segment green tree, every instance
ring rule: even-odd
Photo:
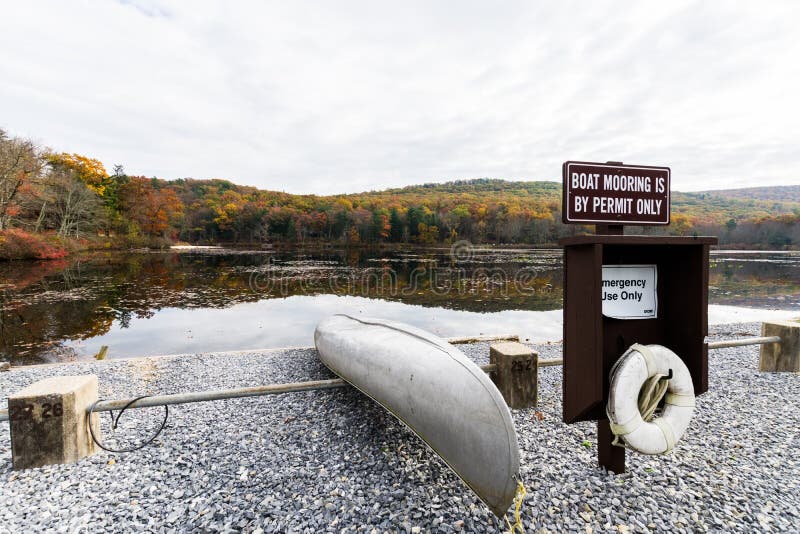
[[[396,242],[402,242],[404,234],[403,227],[403,221],[397,209],[393,207],[390,212],[389,221],[391,228],[390,235],[389,237],[391,241]]]

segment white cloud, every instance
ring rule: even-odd
[[[240,183],[293,192],[334,193],[459,178],[557,179],[564,159],[609,160],[672,166],[674,190],[800,183],[800,103],[799,43],[793,25],[800,11],[794,2],[744,5],[722,2],[623,3],[441,2],[161,2],[137,0],[120,2],[22,2],[6,8],[0,23],[0,46],[6,52],[0,66],[0,125],[16,134],[30,136],[55,148],[98,157],[109,166],[121,162],[130,173],[166,177],[224,177]]]

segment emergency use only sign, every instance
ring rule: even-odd
[[[601,284],[602,298],[602,313],[607,317],[619,319],[645,319],[657,317],[657,265],[603,265],[602,270],[602,280]]]
[[[671,172],[669,167],[660,167],[567,161],[562,166],[563,190],[562,218],[564,223],[585,223],[621,225],[625,224],[644,225],[667,225],[670,221],[670,184]]]

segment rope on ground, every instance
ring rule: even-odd
[[[87,424],[88,424],[91,437],[95,444],[104,450],[114,453],[124,453],[133,452],[141,449],[152,443],[158,437],[165,427],[169,416],[169,409],[167,405],[163,405],[165,410],[164,418],[159,427],[156,431],[149,439],[138,445],[127,449],[114,449],[107,446],[98,440],[94,432],[94,426],[92,423],[92,417],[95,406],[104,399],[99,399],[92,404],[88,411]],[[135,398],[129,402],[120,410],[118,414],[114,417],[113,411],[109,410],[112,422],[112,430],[116,430],[120,418],[124,412],[136,402],[150,396],[146,395]]]
[[[517,482],[517,487],[514,502],[515,508],[514,515],[515,522],[512,524],[507,517],[504,518],[509,529],[509,534],[514,534],[518,530],[520,534],[525,534],[522,522],[520,516],[520,510],[526,494],[526,490],[519,475],[514,477]]]

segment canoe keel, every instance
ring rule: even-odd
[[[516,489],[515,477],[519,469],[519,452],[516,432],[508,409],[501,395],[486,374],[460,351],[440,338],[421,329],[392,321],[336,315],[321,322],[315,332],[315,343],[321,361],[336,374],[370,397],[403,422],[429,446],[489,507],[496,516],[503,517],[513,501]]]

